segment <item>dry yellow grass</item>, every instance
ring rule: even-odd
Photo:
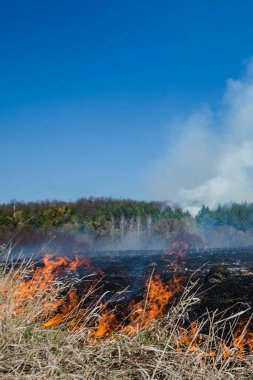
[[[63,323],[53,328],[45,328],[40,325],[45,315],[45,305],[49,298],[52,303],[53,297],[57,297],[65,285],[60,283],[50,285],[55,289],[50,295],[47,288],[38,293],[36,297],[25,302],[17,309],[16,299],[20,283],[29,271],[29,264],[23,265],[18,269],[7,267],[3,264],[1,269],[0,278],[0,379],[26,380],[60,379],[129,380],[146,380],[215,379],[228,380],[253,379],[253,359],[251,353],[242,358],[230,356],[224,357],[221,340],[217,336],[217,330],[223,326],[212,323],[212,316],[207,317],[210,325],[208,337],[204,337],[201,350],[193,350],[195,336],[182,349],[180,353],[178,349],[178,334],[182,334],[180,327],[192,303],[197,301],[194,295],[190,296],[187,288],[178,304],[172,308],[167,316],[149,329],[144,330],[131,337],[119,334],[95,343],[90,340],[88,330],[91,320],[96,317],[99,308],[95,307],[88,312],[82,328],[77,331],[69,331]],[[207,355],[215,348],[215,356]]]

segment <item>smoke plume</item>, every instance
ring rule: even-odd
[[[155,163],[152,169],[152,194],[153,198],[165,199],[177,203],[193,212],[204,204],[212,208],[220,204],[232,201],[239,202],[253,202],[253,59],[249,64],[243,77],[239,80],[228,79],[224,96],[218,110],[214,111],[207,107],[191,115],[187,119],[175,122],[170,128],[172,132],[169,141],[169,146],[166,154]]]

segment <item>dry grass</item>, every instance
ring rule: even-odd
[[[67,379],[121,380],[134,379],[160,380],[201,379],[253,379],[253,364],[252,355],[248,354],[244,358],[224,357],[222,349],[222,343],[218,337],[218,330],[224,328],[224,321],[219,324],[213,322],[213,316],[209,315],[203,323],[210,325],[208,340],[205,336],[200,350],[193,352],[196,336],[192,336],[192,341],[182,348],[183,353],[178,351],[178,333],[182,334],[180,327],[187,316],[188,310],[197,300],[195,295],[189,295],[189,289],[186,290],[177,306],[171,309],[166,317],[154,326],[142,331],[131,337],[119,334],[95,343],[90,340],[88,332],[88,327],[99,309],[94,306],[87,314],[83,322],[83,328],[76,331],[70,331],[62,324],[52,328],[41,328],[41,321],[45,314],[45,299],[50,296],[46,290],[33,299],[23,305],[23,309],[17,310],[15,298],[21,279],[28,274],[28,266],[20,266],[17,276],[17,269],[2,267],[0,278],[0,332],[1,336],[0,345],[0,379]],[[57,297],[64,285],[58,282],[57,289],[50,297]],[[204,355],[210,353],[214,348],[216,352],[215,356]],[[200,325],[194,335],[199,335]]]

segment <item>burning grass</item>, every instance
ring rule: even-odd
[[[116,302],[124,293],[113,295],[109,298],[104,295],[100,280],[103,274],[94,268],[86,259],[45,256],[43,262],[36,264],[23,262],[19,267],[2,264],[0,276],[0,379],[111,379],[145,379],[150,380],[175,379],[251,379],[253,369],[251,320],[243,324],[238,323],[239,314],[228,319],[214,313],[208,313],[194,322],[189,320],[189,312],[193,304],[199,302],[198,297],[191,282],[185,287],[181,277],[174,276],[166,283],[162,277],[153,273],[147,278],[146,285],[141,299],[128,302],[119,307]],[[78,270],[81,266],[87,269],[84,277],[78,276]]]

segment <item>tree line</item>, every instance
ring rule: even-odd
[[[53,201],[39,202],[12,202],[0,205],[0,235],[4,235],[17,230],[25,229],[47,231],[57,229],[88,234],[96,239],[106,237],[114,239],[130,234],[137,234],[149,237],[154,235],[164,240],[168,239],[170,234],[187,234],[196,227],[206,230],[219,228],[221,226],[231,226],[238,230],[245,231],[253,227],[253,203],[236,203],[220,206],[213,210],[204,205],[194,218],[188,211],[183,210],[179,207],[173,207],[163,202],[154,201],[150,202],[131,200],[127,199],[95,198],[90,198],[82,198],[74,202]]]

